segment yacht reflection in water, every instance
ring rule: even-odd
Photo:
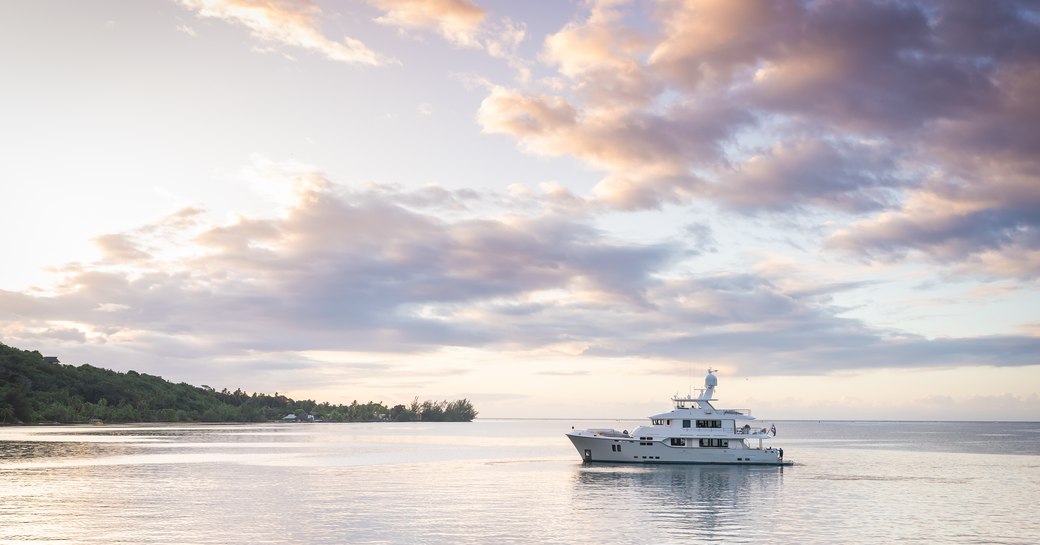
[[[585,463],[576,471],[573,489],[575,504],[591,510],[609,511],[613,517],[656,527],[654,533],[661,531],[687,537],[698,536],[732,536],[746,538],[760,529],[760,517],[769,517],[771,513],[754,512],[760,508],[777,504],[783,479],[783,467],[716,465],[611,466]]]

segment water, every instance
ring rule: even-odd
[[[219,426],[0,427],[0,543],[261,544],[417,543],[422,544],[600,543],[985,543],[1034,544],[1040,542],[1040,423],[781,422],[772,445],[782,447],[794,467],[665,466],[583,465],[563,433],[574,426],[633,428],[638,422],[590,422],[481,420],[472,423],[386,424],[297,424]]]

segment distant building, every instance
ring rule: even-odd
[[[299,416],[295,414],[290,414],[280,419],[284,422],[311,422],[320,421],[320,419],[316,419],[315,415],[306,413],[302,413]]]
[[[45,363],[55,364],[59,364],[61,363],[58,357],[52,356],[44,356],[43,359]]]

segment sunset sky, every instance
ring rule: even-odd
[[[641,417],[667,409],[669,396],[699,386],[708,367],[719,369],[719,405],[751,409],[758,418],[1040,420],[1040,4],[1029,2],[707,1],[233,0],[35,1],[0,6],[0,249],[0,343],[60,357],[63,362],[156,374],[173,381],[335,402],[470,398],[483,417]]]

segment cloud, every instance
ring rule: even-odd
[[[1040,19],[1031,5],[1011,1],[986,4],[915,2],[662,2],[641,13],[624,1],[589,2],[583,16],[546,37],[540,58],[556,74],[513,87],[492,84],[476,118],[485,133],[511,136],[527,154],[577,158],[603,174],[592,194],[599,204],[629,210],[706,201],[746,214],[822,212],[854,215],[854,223],[836,226],[826,245],[864,258],[894,261],[912,254],[952,266],[958,273],[1037,277],[1036,209],[1040,206],[1040,132]]]
[[[122,234],[109,234],[98,237],[95,241],[107,259],[125,262],[129,261],[144,260],[150,258],[149,254],[138,247],[129,236]]]
[[[1031,212],[1040,200],[1035,179],[1040,173],[1040,106],[1040,23],[1031,5],[1001,0],[982,7],[971,3],[895,2],[662,2],[642,10],[626,1],[602,0],[585,3],[577,17],[544,37],[538,59],[550,75],[532,78],[531,61],[516,54],[527,34],[525,25],[495,15],[467,0],[369,0],[382,13],[375,21],[404,30],[431,30],[457,46],[479,48],[508,61],[521,74],[514,86],[490,84],[475,118],[484,133],[510,136],[525,153],[579,159],[603,175],[591,194],[594,204],[631,211],[706,200],[745,214],[817,211],[856,215],[857,221],[834,229],[825,245],[865,260],[895,261],[917,254],[969,275],[1035,277],[1038,272],[1037,219]],[[264,42],[307,49],[346,63],[378,64],[389,62],[354,40],[331,42],[321,32],[322,9],[308,1],[178,0],[200,16],[218,18],[245,26]],[[114,238],[100,242],[116,252]]]
[[[460,47],[481,49],[491,57],[505,60],[520,81],[530,81],[530,62],[518,56],[517,51],[527,36],[526,24],[515,22],[508,17],[492,18],[486,10],[467,0],[368,0],[368,3],[383,11],[383,15],[374,19],[378,23],[396,28],[402,33],[409,31],[434,31],[451,44]]]
[[[197,32],[191,27],[187,25],[183,24],[176,25],[176,30],[192,37],[197,37]]]
[[[585,19],[570,23],[545,39],[542,61],[558,70],[561,78],[549,80],[541,90],[494,86],[477,113],[483,132],[513,136],[525,151],[538,154],[574,156],[605,173],[594,194],[601,203],[624,209],[655,208],[664,203],[683,203],[702,195],[704,173],[727,164],[725,148],[739,132],[757,124],[753,114],[716,92],[693,95],[677,94],[647,62],[653,41],[627,26],[625,4],[616,2],[593,2]]]
[[[645,37],[625,26],[624,12],[619,7],[618,2],[596,2],[591,4],[589,15],[585,21],[568,23],[564,28],[546,38],[542,58],[549,64],[557,67],[560,73],[574,83],[572,90],[593,103],[619,105],[626,108],[645,104],[662,91],[661,83],[646,70],[642,58],[647,45]]]
[[[490,56],[504,60],[515,73],[518,80],[527,82],[530,78],[529,62],[516,54],[527,35],[527,26],[523,23],[518,23],[507,17],[491,18],[488,11],[467,0],[368,0],[368,3],[383,10],[385,15],[374,19],[378,23],[395,27],[402,32],[413,30],[433,30],[452,45],[465,48],[483,49]]]
[[[797,18],[791,15],[801,11],[800,4],[793,2],[770,2],[764,3],[742,2],[706,1],[693,3],[667,2],[658,6],[654,19],[662,26],[662,35],[649,52],[647,62],[679,89],[694,90],[699,87],[724,86],[757,62],[764,52],[772,48],[787,35],[794,33]]]
[[[688,169],[691,162],[711,166],[719,162],[726,133],[743,122],[750,122],[750,115],[710,103],[677,105],[664,113],[634,112],[629,113],[610,110],[580,111],[563,96],[531,94],[496,86],[479,107],[478,120],[484,132],[491,134],[507,134],[516,138],[524,149],[533,153],[552,156],[574,155],[610,174],[594,191],[599,200],[622,209],[653,208],[664,202],[682,202],[699,193],[700,180]]]
[[[167,345],[190,337],[188,352],[234,350],[373,349],[406,351],[451,344],[472,345],[494,342],[485,325],[452,318],[461,308],[491,299],[512,299],[543,290],[585,290],[630,304],[639,304],[641,286],[670,254],[668,247],[627,247],[604,242],[593,228],[556,215],[505,218],[475,217],[447,220],[416,210],[426,205],[438,210],[448,198],[470,199],[473,195],[422,190],[403,196],[385,187],[355,191],[337,187],[316,172],[288,180],[296,186],[296,201],[280,218],[239,218],[228,224],[203,223],[197,210],[183,211],[130,232],[101,237],[108,250],[100,262],[67,269],[54,297],[32,299],[5,292],[3,307],[41,327],[54,320],[89,323],[103,338],[109,328],[123,341]],[[138,245],[156,248],[150,253],[136,251]],[[286,334],[273,338],[267,333],[274,328]]]
[[[466,0],[369,0],[370,3],[383,10],[385,14],[375,19],[379,23],[400,28],[423,29],[434,29],[450,42],[460,46],[479,47],[483,24],[487,15],[484,10]]]
[[[690,252],[696,255],[707,252],[718,252],[718,242],[713,235],[713,231],[710,225],[705,223],[691,223],[685,226],[684,231],[685,238],[689,240]]]
[[[976,40],[973,47],[956,41],[948,26],[962,24],[965,9],[953,4],[878,2],[793,2],[751,3],[709,1],[667,4],[657,12],[666,32],[650,56],[650,64],[672,85],[689,93],[707,88],[723,88],[750,107],[797,116],[847,131],[901,130],[920,126],[928,120],[955,116],[964,109],[982,106],[992,97],[993,87],[988,77],[991,67],[976,61],[983,57],[999,64],[1004,56]],[[976,18],[997,35],[1023,31],[1006,26],[1016,20],[1007,2],[993,7],[1008,16]]]
[[[317,351],[395,355],[426,353],[459,346],[481,349],[707,361],[740,367],[742,375],[824,373],[848,369],[982,365],[1015,366],[1040,364],[1040,339],[1025,335],[931,339],[899,331],[878,329],[842,315],[831,296],[862,283],[792,284],[772,280],[777,267],[765,266],[759,272],[696,274],[677,269],[676,265],[717,245],[710,225],[691,223],[672,239],[640,244],[619,240],[591,226],[596,216],[559,212],[553,191],[517,197],[437,188],[408,189],[389,185],[345,187],[299,164],[261,163],[293,187],[294,200],[276,217],[240,217],[216,223],[199,209],[183,209],[134,230],[102,236],[108,250],[98,262],[68,266],[48,296],[0,291],[0,336],[7,344],[37,346],[42,339],[70,354],[134,362],[161,359],[164,372],[179,376],[216,361],[224,374],[262,364],[263,373],[290,364],[324,369],[336,366],[307,355]]]
[[[659,357],[723,363],[739,367],[741,374],[824,374],[836,371],[885,367],[906,368],[954,367],[965,365],[1026,366],[1040,364],[1040,339],[1026,335],[1008,335],[968,338],[929,338],[897,331],[874,329],[859,321],[840,316],[843,309],[829,305],[825,296],[843,286],[830,286],[825,290],[783,289],[763,277],[751,274],[722,274],[709,277],[678,279],[660,284],[647,298],[658,303],[654,317],[636,325],[626,324],[627,345],[602,342],[589,353],[615,356],[652,354]],[[685,331],[674,330],[666,336],[657,320],[685,325]]]
[[[959,270],[973,274],[1035,278],[1040,274],[1040,214],[1040,186],[1035,182],[1040,174],[1040,140],[1032,128],[1040,124],[1040,102],[1034,99],[1040,91],[1040,47],[1038,43],[1032,62],[995,71],[992,77],[1000,93],[985,107],[963,112],[958,119],[941,120],[931,128],[925,149],[934,173],[920,189],[909,194],[900,210],[855,224],[833,236],[830,242],[835,246],[873,258],[891,260],[915,253],[940,263],[960,263]]]
[[[895,159],[899,152],[886,145],[871,143],[832,141],[815,138],[794,139],[780,142],[734,166],[730,172],[718,174],[711,196],[730,207],[747,210],[785,210],[802,207],[815,207],[857,212],[865,212],[889,208],[899,200],[896,190],[906,183],[896,175]]]
[[[940,263],[960,263],[964,272],[996,276],[1035,278],[1040,272],[1040,220],[1037,216],[1037,199],[995,206],[985,203],[951,200],[929,192],[921,192],[913,196],[901,210],[853,224],[831,235],[826,242],[830,247],[845,250],[869,259],[895,261],[916,254]]]
[[[317,53],[331,60],[353,64],[377,66],[395,62],[376,53],[356,39],[345,37],[339,42],[326,38],[320,28],[321,8],[309,0],[177,0],[180,4],[196,12],[199,17],[216,18],[248,28],[255,37],[268,43],[302,49]]]
[[[921,186],[909,192],[898,209],[853,223],[833,233],[827,240],[827,245],[872,260],[897,261],[909,257],[922,257],[933,262],[956,265],[959,272],[985,276],[1035,278],[1040,274],[1040,187],[1034,182],[1040,174],[1039,146],[1023,142],[992,153],[984,150],[988,144],[966,145],[960,141],[970,137],[970,128],[944,142],[945,146],[936,145],[932,152],[937,161],[932,174]],[[1023,121],[1040,123],[1040,115],[1022,110],[1011,110],[1006,113],[1006,128],[1010,130]],[[936,130],[944,132],[949,128],[940,125]]]

